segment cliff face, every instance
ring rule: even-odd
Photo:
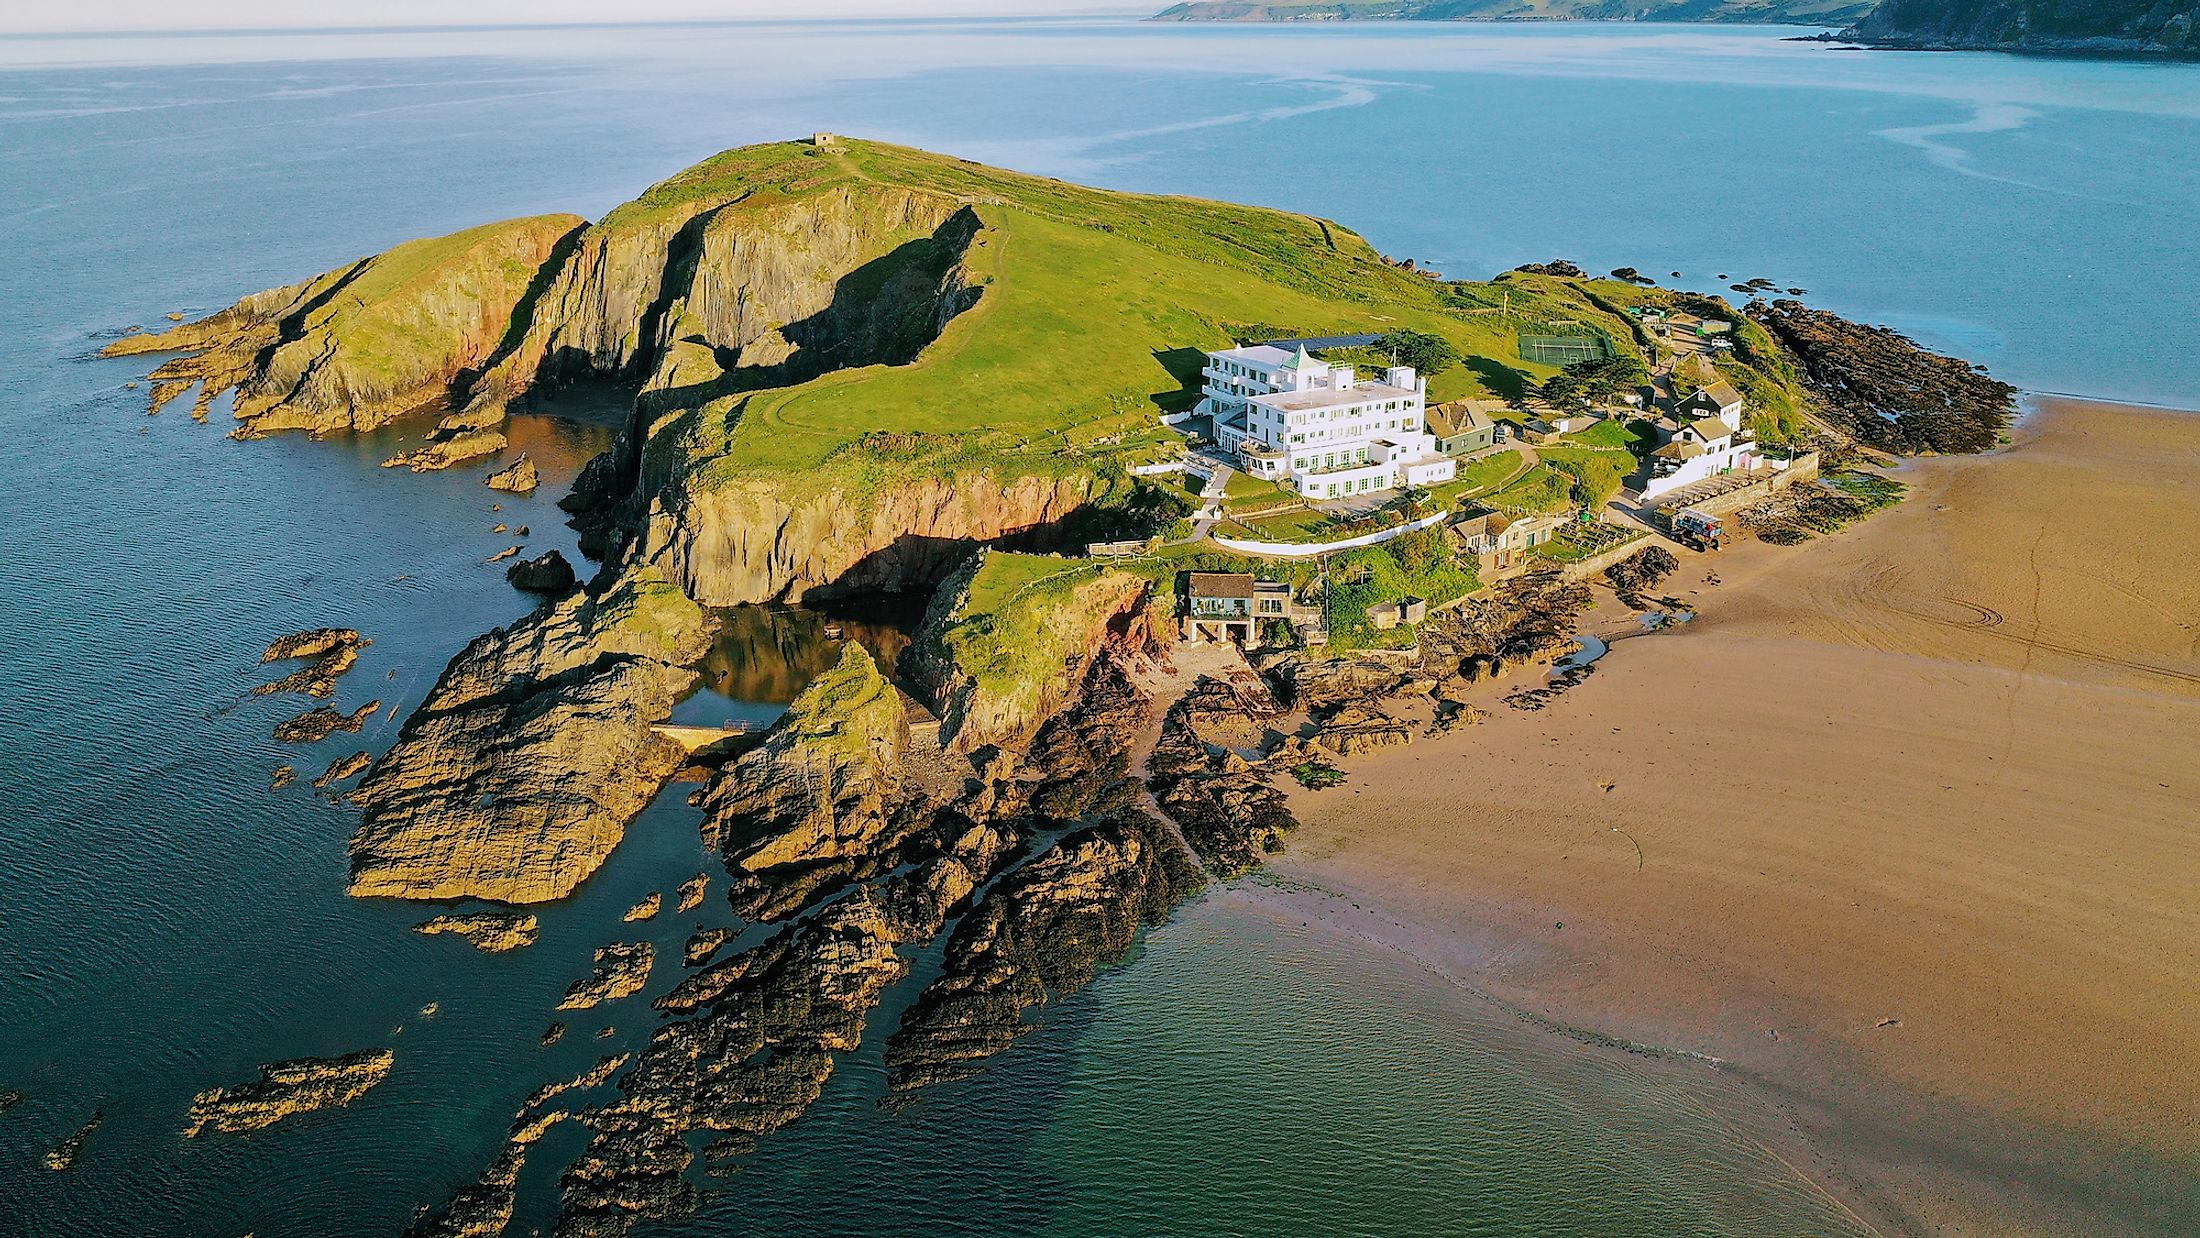
[[[2136,54],[2181,57],[2200,57],[2200,41],[2194,36],[2200,9],[2187,0],[2089,0],[2085,3],[2056,3],[2051,0],[1884,0],[1864,18],[1840,33],[1842,38],[1889,47]]]
[[[162,333],[127,336],[102,350],[108,356],[182,352],[152,372],[152,407],[155,412],[195,384],[201,388],[193,415],[203,417],[212,400],[234,387],[239,438],[286,430],[371,430],[412,412],[450,403],[503,346],[535,289],[584,221],[566,214],[505,221],[438,238],[415,241],[294,285],[252,295],[216,315]]]
[[[895,311],[932,291],[973,224],[955,198],[905,189],[846,187],[772,203],[752,201],[748,189],[682,198],[668,205],[624,207],[588,230],[544,295],[517,347],[479,384],[476,407],[501,409],[538,384],[598,374],[643,379],[657,368],[672,338],[692,339],[713,349],[725,371],[752,370],[739,385],[753,387],[811,376],[842,365],[905,362],[930,338],[928,312],[905,324]]]
[[[653,799],[686,755],[681,746],[651,730],[695,683],[691,666],[708,646],[709,625],[702,611],[675,589],[646,573],[634,573],[600,596],[579,594],[479,639],[454,658],[435,689],[350,797],[363,807],[363,822],[351,842],[352,894],[430,899],[480,898],[512,903],[549,901],[569,893],[608,857],[630,820]]]
[[[864,496],[838,488],[810,494],[759,478],[672,493],[650,513],[639,554],[705,604],[720,605],[798,599],[817,591],[904,590],[940,580],[979,543],[1055,525],[1086,504],[1100,484],[1091,474],[999,477],[989,472],[962,476],[916,477]]]
[[[1154,589],[1147,577],[1077,561],[986,550],[940,588],[906,660],[909,670],[933,695],[941,718],[941,741],[953,752],[968,753],[989,745],[1019,746],[1080,689],[1087,668],[1112,635],[1138,646],[1151,639]]]

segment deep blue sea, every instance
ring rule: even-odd
[[[1761,276],[1981,362],[2022,387],[2200,408],[2200,285],[2191,276],[2200,190],[2200,67],[1962,55],[1876,55],[1784,41],[1791,30],[1670,26],[1236,28],[1051,21],[0,40],[0,722],[0,1088],[25,1094],[0,1120],[0,1233],[350,1235],[388,1233],[487,1160],[526,1093],[649,1034],[640,999],[593,1011],[556,1047],[536,1041],[558,996],[633,901],[705,866],[678,787],[575,898],[544,910],[540,944],[500,958],[408,931],[425,911],[342,894],[351,811],[266,782],[284,759],[307,775],[353,746],[377,749],[465,640],[528,609],[485,558],[515,539],[491,526],[530,524],[529,552],[570,543],[552,501],[606,430],[584,417],[529,419],[518,432],[552,482],[528,500],[492,495],[471,471],[421,476],[376,468],[395,440],[232,442],[176,407],[144,417],[141,363],[90,358],[112,332],[217,307],[411,237],[535,211],[598,213],[719,148],[829,129],[1111,186],[1232,198],[1323,214],[1453,276],[1560,256],[1709,289]],[[810,1116],[772,1140],[686,1233],[1803,1235],[1854,1232],[1834,1204],[1744,1134],[1746,1099],[1539,1035],[1402,958],[1306,929],[1227,889],[1194,903],[985,1074],[897,1116],[879,1112],[878,1043],[851,1058]],[[249,1078],[265,1060],[393,1046],[392,1079],[350,1109],[302,1116],[250,1137],[180,1137],[192,1093]],[[360,627],[374,640],[337,703],[385,702],[375,724],[300,755],[268,737],[295,704],[248,696],[271,635],[324,622]],[[538,1225],[569,1129],[531,1161],[517,1234]],[[107,1117],[65,1175],[39,1159],[97,1108]],[[662,956],[722,906],[648,925]]]

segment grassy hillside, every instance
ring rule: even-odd
[[[734,199],[719,213],[768,210],[796,195],[830,193],[851,182],[945,196],[972,209],[980,226],[962,250],[956,278],[978,295],[910,365],[853,365],[787,388],[728,392],[705,404],[692,426],[693,442],[712,446],[704,485],[767,472],[791,484],[874,483],[901,463],[931,469],[1021,457],[1029,468],[1090,467],[1136,454],[1167,438],[1156,415],[1196,403],[1203,348],[1228,346],[1266,323],[1303,333],[1339,333],[1408,328],[1442,335],[1477,362],[1439,377],[1456,394],[1499,393],[1552,372],[1520,360],[1516,341],[1523,322],[1599,313],[1579,297],[1542,287],[1521,289],[1510,315],[1462,304],[1448,286],[1389,265],[1364,239],[1333,223],[1284,212],[1191,199],[1113,193],[874,143],[844,141],[827,149],[788,143],[729,152],[657,187],[599,224],[607,229],[675,210],[695,196]]]

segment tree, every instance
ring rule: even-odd
[[[1390,353],[1397,364],[1409,366],[1424,375],[1433,375],[1459,363],[1463,359],[1457,348],[1444,338],[1430,333],[1411,331],[1395,331],[1379,336],[1373,343],[1372,348]]]

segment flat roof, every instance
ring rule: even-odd
[[[1208,352],[1210,357],[1234,360],[1269,368],[1280,368],[1294,361],[1297,355],[1296,348],[1287,349],[1271,344],[1258,344],[1236,348]]]
[[[1397,399],[1411,399],[1420,393],[1382,383],[1362,383],[1348,389],[1320,388],[1282,392],[1252,398],[1251,402],[1282,411],[1306,411],[1314,409],[1351,406]]]
[[[1189,575],[1188,592],[1194,596],[1250,599],[1254,594],[1255,577],[1248,573],[1218,573],[1194,572]]]

